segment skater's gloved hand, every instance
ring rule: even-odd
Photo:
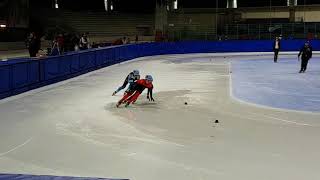
[[[154,101],[153,97],[146,96],[148,97],[146,98],[150,101]]]
[[[154,101],[153,97],[146,96],[148,97],[146,98],[150,101]]]

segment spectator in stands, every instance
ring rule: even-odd
[[[80,43],[79,44],[80,50],[85,50],[89,48],[89,40],[87,36],[87,33],[84,33],[80,39]]]
[[[88,49],[92,48],[91,45],[91,41],[89,37],[89,32],[84,33],[86,34],[88,45]]]
[[[72,45],[73,45],[73,49],[74,51],[78,51],[79,49],[79,43],[81,38],[80,38],[79,34],[74,34],[71,39]]]
[[[58,46],[58,43],[57,38],[56,36],[52,42],[52,44],[50,56],[55,56],[60,55],[60,50]]]
[[[138,43],[139,39],[138,35],[136,35],[135,38],[135,43]]]
[[[91,48],[97,48],[99,46],[94,42],[92,42]]]
[[[128,42],[127,36],[126,38],[125,35],[122,39],[122,44],[127,44]]]
[[[274,57],[274,62],[277,63],[278,57],[279,52],[281,47],[280,39],[281,38],[277,37],[276,38],[273,45]]]
[[[74,46],[72,42],[72,35],[68,33],[65,33],[64,36],[64,50],[65,52],[69,52],[74,50]]]
[[[29,51],[30,57],[36,57],[37,54],[40,49],[41,45],[40,39],[38,38],[37,37],[35,33],[33,32],[31,33],[30,34],[28,39],[27,46]]]
[[[58,51],[59,51],[59,55],[62,55],[64,52],[64,41],[65,43],[64,36],[61,34],[59,34],[56,39]]]
[[[111,45],[122,45],[123,43],[123,39],[121,38],[117,39],[111,43],[113,44]]]
[[[308,32],[307,36],[307,40],[310,41],[314,39],[314,34],[310,32]]]

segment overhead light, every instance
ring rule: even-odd
[[[233,0],[233,8],[237,8],[237,0]]]
[[[59,8],[58,1],[59,0],[55,0],[55,8],[58,9]]]
[[[237,0],[228,0],[227,3],[227,8],[237,8]]]
[[[173,9],[177,10],[178,8],[178,0],[175,0],[173,3]]]
[[[104,0],[105,10],[108,11],[108,0]]]
[[[0,28],[6,28],[6,25],[4,24],[0,24]]]

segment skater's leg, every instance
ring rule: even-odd
[[[133,93],[129,92],[125,94],[122,99],[119,100],[117,104],[117,107],[123,103],[123,102],[128,101],[126,100],[132,96],[132,94]]]
[[[125,93],[130,92],[134,84],[135,83],[129,83],[129,86],[125,92]]]
[[[135,94],[128,99],[128,102],[131,103],[137,100],[140,95],[140,92],[136,91]]]
[[[301,59],[301,68],[299,73],[302,73],[304,69],[304,61],[305,60]]]
[[[306,63],[304,59],[303,62],[303,66],[302,70],[303,68],[302,72],[306,71],[305,70]]]
[[[122,90],[126,88],[127,84],[127,82],[123,82],[125,83],[117,89],[116,92],[117,93]]]
[[[140,95],[140,92],[136,91],[131,97],[127,99],[127,103],[126,106],[127,106],[132,103],[136,101]]]
[[[278,55],[279,51],[280,50],[276,49],[274,51],[274,62],[277,62],[278,58]]]
[[[307,68],[308,64],[308,60],[306,60],[305,63],[304,67],[304,71],[302,72],[305,72]]]
[[[118,93],[120,91],[124,89],[125,89],[126,85],[127,87],[128,82],[126,81],[125,81],[122,86],[121,86],[112,94],[114,95]]]

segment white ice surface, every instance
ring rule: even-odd
[[[299,112],[267,108],[244,103],[230,97],[229,66],[230,60],[247,59],[257,59],[257,56],[244,56],[214,57],[208,54],[197,54],[193,55],[172,55],[141,58],[137,61],[111,66],[73,79],[0,101],[0,173],[17,173],[125,178],[137,180],[162,180],[166,179],[197,180],[283,180],[320,179],[320,114]],[[143,75],[151,73],[154,77],[155,95],[156,103],[149,103],[143,95],[136,104],[129,108],[114,108],[121,95],[112,97],[112,93],[122,82],[127,73],[134,69],[139,69]],[[219,124],[213,123],[217,119]],[[188,102],[187,107],[183,102]]]

